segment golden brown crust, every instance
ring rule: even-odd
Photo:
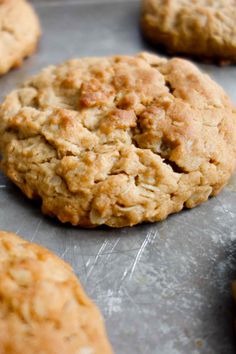
[[[40,29],[39,20],[31,6],[26,0],[5,0],[0,3],[0,75],[5,73],[11,69],[11,68],[20,66],[24,58],[30,55],[35,51],[40,34]]]
[[[0,231],[0,350],[0,354],[34,354],[38,353],[51,354],[111,354],[112,350],[107,340],[101,315],[95,305],[88,299],[69,265],[45,249],[35,244],[28,243],[14,234]]]
[[[0,110],[0,128],[1,136],[0,147],[3,156],[2,167],[6,174],[30,198],[38,197],[42,199],[42,208],[44,213],[57,216],[61,221],[89,227],[104,224],[114,227],[121,227],[147,221],[152,222],[162,220],[172,213],[179,211],[184,207],[191,208],[207,200],[209,196],[216,195],[227,182],[235,167],[236,159],[236,113],[229,99],[221,88],[189,62],[179,59],[166,60],[150,54],[141,54],[134,57],[87,58],[78,60],[72,60],[56,67],[52,66],[44,70],[7,97]]]
[[[142,0],[142,18],[141,22],[144,34],[151,42],[163,45],[172,53],[181,53],[205,59],[217,61],[222,64],[236,62],[236,30],[235,26],[236,16],[235,0],[198,0],[194,1],[184,0]]]

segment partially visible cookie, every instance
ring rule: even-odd
[[[104,58],[87,58],[69,61],[57,66],[48,67],[9,95],[0,107],[0,149],[2,153],[1,167],[7,176],[30,198],[40,198],[42,202],[42,209],[45,214],[57,216],[62,222],[91,227],[104,224],[114,227],[130,226],[143,222],[152,222],[165,219],[169,214],[179,211],[185,207],[191,208],[218,194],[234,171],[236,160],[236,114],[235,109],[223,90],[206,75],[202,73],[190,62],[179,59],[166,60],[156,56],[147,54],[140,54],[134,57],[120,56]]]
[[[236,63],[236,8],[234,0],[195,0],[191,1],[187,0],[143,0],[142,11],[142,26],[145,36],[153,43],[164,45],[170,53],[181,53],[194,56],[204,59],[208,59],[223,63],[226,62]]]
[[[112,351],[107,339],[102,318],[96,306],[87,298],[70,266],[47,250],[37,245],[25,241],[14,234],[0,231],[0,354],[111,354]]]
[[[0,0],[0,75],[5,73],[11,69],[11,68],[19,66],[24,58],[32,54],[35,50],[40,34],[40,27],[38,18],[30,4],[24,0]]]

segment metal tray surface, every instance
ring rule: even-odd
[[[231,293],[231,282],[236,276],[236,177],[230,183],[219,196],[192,210],[187,210],[170,217],[164,222],[153,224],[145,224],[134,227],[116,230],[105,228],[87,230],[68,226],[41,215],[40,207],[25,198],[19,190],[0,173],[0,228],[18,233],[27,239],[46,246],[72,265],[88,294],[99,306],[105,318],[110,339],[116,354],[234,354],[236,349],[233,328],[233,303]],[[26,61],[22,67],[0,78],[0,86],[1,98],[30,75],[49,64],[59,63],[67,58],[98,55],[132,54],[142,50],[151,49],[143,42],[138,28],[140,6],[139,1],[131,0],[102,1],[90,0],[84,1],[38,0],[33,2],[42,22],[43,34],[38,53]],[[200,66],[222,85],[236,104],[236,66],[221,68],[211,65]]]

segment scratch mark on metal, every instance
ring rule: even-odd
[[[127,267],[123,273],[123,274],[120,281],[119,288],[118,289],[120,290],[129,272],[131,267]]]
[[[61,258],[65,258],[64,257],[68,251],[69,249],[67,246],[66,248],[60,256]]]
[[[114,254],[114,250],[119,242],[120,240],[120,236],[114,243],[114,244],[111,249],[109,253],[107,254],[106,261],[108,261],[111,255]]]
[[[139,304],[136,302],[135,302],[134,298],[130,295],[127,289],[128,288],[124,288],[123,290],[122,288],[122,291],[126,296],[129,300],[130,299],[131,302],[138,308],[139,308]]]
[[[105,280],[110,278],[113,273],[114,275],[114,269],[112,269],[108,272],[105,272],[107,273],[103,275],[97,282],[93,284],[93,290],[92,295],[94,292],[95,294],[97,290],[97,286],[101,283],[105,284],[104,283]]]
[[[107,241],[106,239],[100,248],[97,254],[93,264],[89,270],[87,275],[87,279],[89,279],[89,278],[92,273],[95,266],[96,265],[99,258],[101,254],[106,247],[108,243],[108,239]]]
[[[38,233],[40,226],[42,222],[42,219],[40,219],[37,225],[35,230],[31,239],[31,242],[33,242],[35,238]]]
[[[89,266],[91,259],[89,258],[86,263],[85,266],[86,264],[86,268]]]
[[[132,257],[128,255],[128,254],[132,252],[137,251],[141,248],[139,247],[135,248],[132,248],[123,250],[113,251],[112,254],[123,254],[121,255],[125,254],[130,257],[132,258]],[[110,250],[109,252],[103,252],[103,255],[111,255],[111,254]]]
[[[131,279],[135,270],[136,267],[139,262],[146,247],[150,240],[150,238],[151,234],[149,233],[148,233],[139,250],[137,254],[133,263],[133,264],[130,274],[129,279]]]
[[[24,222],[24,220],[23,220],[15,232],[17,235],[19,233],[21,229]]]
[[[87,263],[85,263],[85,256],[82,248],[79,242],[78,245],[77,245],[80,251],[80,252],[82,259],[83,266],[86,278],[86,282],[87,280]]]

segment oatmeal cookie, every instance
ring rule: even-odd
[[[5,73],[14,67],[21,65],[23,59],[34,52],[40,35],[40,29],[39,20],[31,6],[26,0],[0,0],[0,75]]]
[[[134,57],[118,56],[103,58],[89,58],[70,60],[58,66],[50,66],[11,93],[0,107],[0,149],[2,153],[1,167],[7,176],[30,198],[40,198],[42,202],[42,210],[45,214],[56,216],[63,222],[90,227],[104,224],[114,227],[130,226],[143,222],[152,222],[165,219],[169,214],[177,212],[185,207],[191,208],[218,194],[234,171],[236,160],[236,112],[228,97],[220,87],[188,61],[177,59],[166,60],[150,54],[142,53]]]
[[[236,19],[236,9],[234,0],[196,0],[192,1],[186,0],[143,0],[141,24],[144,34],[152,43],[164,45],[170,53],[182,53],[204,59],[216,61],[223,64],[236,62],[236,29],[235,25]]]
[[[38,353],[49,354],[111,354],[112,351],[106,337],[102,318],[96,306],[88,299],[69,265],[42,247],[25,241],[14,234],[0,231],[0,354],[34,354]]]

